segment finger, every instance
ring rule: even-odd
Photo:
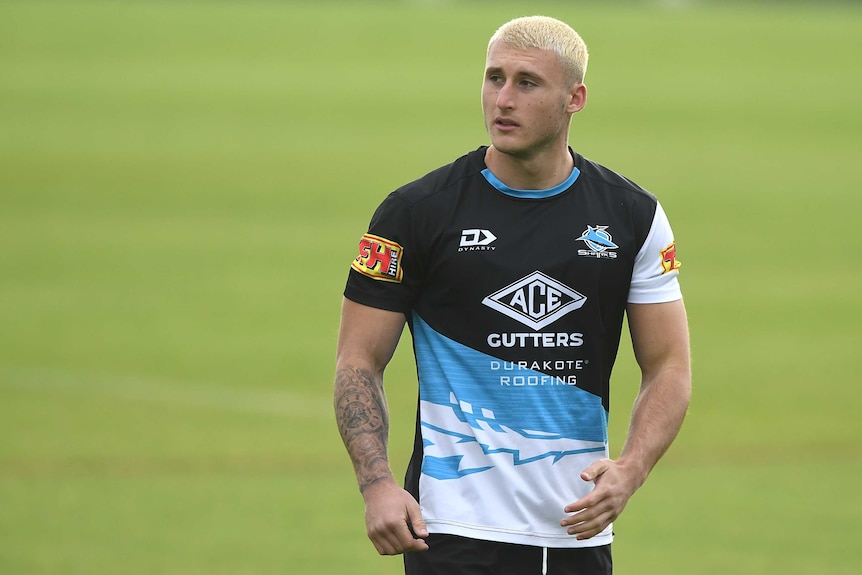
[[[422,539],[413,539],[409,545],[403,549],[403,552],[418,552],[427,551],[429,548],[428,544]]]
[[[594,489],[592,492],[578,500],[564,507],[564,512],[567,513],[578,514],[586,512],[598,505],[599,505],[602,500],[602,493]],[[582,521],[584,519],[578,519],[578,521]],[[573,516],[568,517],[572,518]]]
[[[593,491],[580,499],[568,505],[564,508],[564,512],[569,513],[576,513],[590,508],[598,504],[602,499],[602,492],[597,484]],[[580,476],[583,481],[594,481],[603,475],[610,467],[612,461],[607,459],[603,459],[595,462],[581,472]]]
[[[577,509],[573,511],[568,507],[564,509],[568,513],[572,513],[571,515],[567,515],[561,520],[560,525],[564,527],[568,527],[580,524],[593,518],[590,513],[589,515],[586,509]]]
[[[574,525],[590,521],[610,511],[611,501],[607,498],[607,494],[602,490],[597,487],[591,493],[577,501],[566,506],[563,511],[570,514],[561,520],[561,526],[567,526]]]
[[[394,555],[398,553],[399,544],[397,537],[392,537],[392,534],[384,530],[369,532],[368,536],[377,551],[381,555]]]
[[[589,508],[591,500],[590,500],[589,496],[581,499],[564,507],[564,513],[577,514],[583,512]],[[575,517],[574,515],[569,515],[564,520],[574,521]]]
[[[407,527],[406,523],[396,532],[392,532],[391,537],[387,539],[387,548],[392,550],[389,554],[398,554],[408,552],[415,552],[428,550],[428,546],[424,539],[420,538],[415,538],[411,532]]]
[[[569,535],[576,535],[576,539],[583,540],[591,538],[599,534],[605,530],[611,522],[611,520],[607,518],[584,523],[569,529]]]
[[[369,527],[368,536],[374,545],[379,554],[384,555],[395,555],[403,552],[405,545],[413,539],[409,534],[406,523],[402,521],[395,523],[383,523]]]
[[[408,507],[408,521],[411,527],[413,534],[417,537],[423,539],[429,535],[426,523],[421,513],[421,510],[418,504],[413,504]]]
[[[398,532],[389,532],[386,537],[381,540],[381,547],[384,555],[396,555],[406,552],[421,551],[427,549],[427,545],[422,539],[414,539],[405,525],[403,529],[399,529]]]
[[[601,459],[594,462],[588,467],[581,472],[580,476],[583,481],[594,481],[606,471],[609,467],[611,462],[607,459]]]
[[[576,535],[578,540],[588,539],[600,533],[610,524],[610,520],[604,513],[602,516],[575,524],[567,528],[567,533],[570,535]]]
[[[394,547],[391,544],[385,537],[375,537],[369,536],[370,539],[375,548],[380,555],[392,555],[397,554]]]
[[[409,518],[404,530],[406,532],[400,542],[404,552],[414,552],[427,550],[428,546],[424,539],[429,535],[424,521],[421,516],[411,524]]]
[[[577,534],[576,537],[577,540],[584,540],[589,539],[601,533],[606,526],[602,527],[596,528],[589,531]]]
[[[424,539],[414,537],[413,533],[409,527],[408,519],[404,521],[378,532],[372,540],[380,555],[395,555],[407,552],[423,551],[429,549]],[[424,534],[427,538],[427,529]]]

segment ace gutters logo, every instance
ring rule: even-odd
[[[537,331],[549,325],[569,313],[582,307],[588,299],[584,295],[539,271],[536,271],[529,275],[484,298],[483,304]]]

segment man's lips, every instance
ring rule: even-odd
[[[501,130],[506,131],[512,130],[520,126],[519,124],[513,120],[508,118],[501,118],[499,117],[494,119],[494,124],[497,128]]]

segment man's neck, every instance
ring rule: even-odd
[[[549,151],[536,157],[526,158],[521,158],[506,154],[491,146],[485,152],[485,164],[497,178],[511,188],[525,190],[540,190],[549,189],[565,181],[570,175],[574,166],[574,161],[567,146],[553,152]]]

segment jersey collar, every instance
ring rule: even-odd
[[[522,190],[509,187],[500,180],[487,168],[483,169],[481,173],[488,182],[490,184],[499,191],[507,195],[518,198],[533,199],[542,199],[551,197],[559,194],[566,190],[574,184],[580,174],[579,169],[575,166],[566,180],[554,187],[542,190]]]

